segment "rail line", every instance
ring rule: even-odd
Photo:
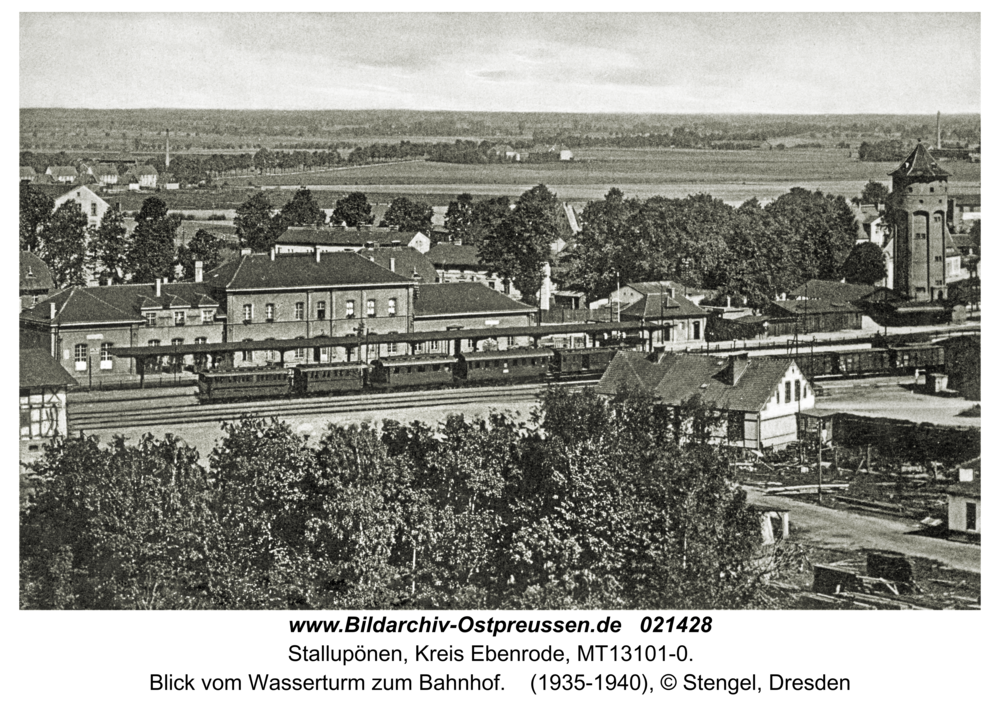
[[[505,403],[531,401],[549,385],[578,388],[596,384],[598,379],[554,383],[541,383],[495,387],[470,387],[317,398],[258,400],[233,403],[200,405],[191,397],[191,403],[169,406],[153,406],[123,410],[119,408],[96,411],[68,411],[68,425],[70,436],[89,431],[154,426],[218,422],[238,419],[244,415],[263,417],[279,417],[401,410],[426,406],[457,406],[474,403]]]

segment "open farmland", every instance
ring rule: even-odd
[[[839,149],[808,149],[728,151],[661,149],[636,150],[614,149],[593,149],[576,152],[574,162],[566,163],[472,165],[424,162],[406,162],[318,172],[258,176],[230,180],[230,184],[248,182],[259,185],[296,187],[304,183],[314,190],[359,191],[398,194],[454,195],[460,193],[517,195],[538,184],[546,184],[564,200],[592,200],[602,198],[611,187],[617,187],[628,195],[645,199],[656,195],[679,197],[702,192],[737,204],[754,196],[762,201],[772,199],[796,186],[855,197],[868,180],[889,181],[888,174],[897,164],[861,162]],[[980,188],[980,164],[946,161],[952,192],[975,191]]]

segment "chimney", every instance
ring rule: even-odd
[[[414,269],[413,277],[414,283],[414,301],[417,301],[419,298],[420,285],[422,278]]]
[[[730,356],[725,370],[723,376],[724,383],[731,385],[735,385],[739,380],[748,367],[749,359],[748,353],[742,352]]]
[[[315,260],[317,264],[321,263],[321,251],[318,245],[314,246]]]
[[[395,273],[395,269],[396,261],[395,257],[390,257],[389,262],[389,270]]]
[[[194,283],[201,283],[205,276],[205,264],[200,261],[194,261]]]
[[[157,278],[155,281],[155,294],[157,298],[161,297],[162,290],[161,287],[161,279]]]
[[[269,251],[270,259],[273,262],[275,259],[275,255],[276,251],[274,246],[272,246]]]
[[[675,298],[675,292],[676,294],[675,287],[671,286],[668,291],[668,296],[671,298]]]
[[[53,321],[56,319],[56,306],[54,302],[50,302],[50,306],[49,310],[50,314],[50,320]]]
[[[726,297],[727,301],[727,305],[726,306],[727,310],[731,308],[731,296],[727,295]]]

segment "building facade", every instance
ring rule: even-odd
[[[81,185],[66,192],[54,200],[54,208],[57,209],[66,202],[73,201],[80,205],[81,210],[87,218],[88,226],[98,227],[106,212],[110,207],[109,203],[104,200],[87,186]]]
[[[20,349],[19,354],[19,420],[20,462],[25,463],[41,454],[42,446],[56,437],[67,435],[66,395],[68,387],[77,383],[45,350],[31,349]]]

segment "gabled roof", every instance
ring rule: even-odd
[[[278,254],[272,261],[269,254],[242,255],[205,274],[204,283],[208,286],[225,288],[229,290],[263,290],[296,289],[316,287],[357,286],[413,284],[412,279],[391,272],[352,251],[340,252],[320,252],[321,261],[317,261],[314,254]]]
[[[452,266],[456,267],[469,266],[479,269],[481,265],[477,246],[469,245],[460,245],[444,242],[435,245],[427,252],[426,257],[435,267],[445,267]]]
[[[415,298],[414,308],[416,317],[422,317],[456,314],[479,314],[492,313],[523,314],[535,312],[535,308],[524,304],[494,290],[479,282],[463,282],[426,285],[420,285],[419,297]]]
[[[45,171],[53,177],[63,177],[70,176],[74,178],[78,176],[78,172],[74,166],[51,166]]]
[[[614,395],[622,385],[640,389],[671,405],[680,405],[697,395],[705,405],[713,409],[758,412],[768,403],[789,368],[795,366],[792,359],[757,357],[742,360],[745,369],[734,384],[728,384],[724,375],[731,363],[728,357],[666,353],[655,363],[649,362],[641,352],[618,352],[596,388],[599,394]]]
[[[894,177],[949,177],[950,173],[941,168],[922,143],[918,143],[914,150],[909,155],[890,175]]]
[[[692,317],[703,317],[707,315],[706,311],[699,307],[683,296],[677,295],[673,297],[658,292],[643,296],[642,298],[621,311],[621,317],[629,319],[640,319],[657,320],[661,318]]]
[[[91,172],[95,177],[110,176],[118,176],[118,171],[113,165],[101,163],[91,167]]]
[[[874,292],[875,287],[865,285],[842,283],[838,281],[834,281],[815,279],[810,279],[807,283],[791,291],[788,296],[795,299],[804,298],[815,300],[828,300],[842,302],[851,302],[868,297]]]
[[[38,256],[31,252],[21,251],[19,260],[20,272],[19,287],[21,291],[42,290],[52,290],[55,286],[50,269]]]
[[[147,164],[140,164],[142,165],[137,165],[129,169],[126,174],[129,175],[134,175],[139,177],[144,176],[158,176],[158,172],[155,167]]]
[[[41,349],[20,349],[19,354],[19,387],[26,388],[48,386],[72,386],[77,384],[76,380],[45,351]]]
[[[412,247],[406,246],[399,247],[383,247],[371,249],[362,249],[357,253],[384,268],[404,277],[411,278],[416,274],[420,276],[421,283],[434,284],[437,274],[433,264],[421,253]]]
[[[66,288],[53,294],[49,299],[23,311],[20,319],[35,322],[49,324],[51,308],[55,304],[56,313],[55,322],[61,325],[108,323],[130,324],[143,321],[142,309],[157,308],[181,307],[181,303],[203,303],[207,306],[219,307],[219,303],[212,298],[207,287],[200,283],[167,283],[161,285],[161,296],[157,298],[155,284],[130,284],[122,285]]]
[[[408,245],[419,232],[415,231],[401,232],[389,230],[375,230],[338,228],[289,227],[278,239],[276,243],[289,245],[362,247],[368,242],[373,242],[380,245],[391,245],[393,241],[398,241],[403,245]]]

